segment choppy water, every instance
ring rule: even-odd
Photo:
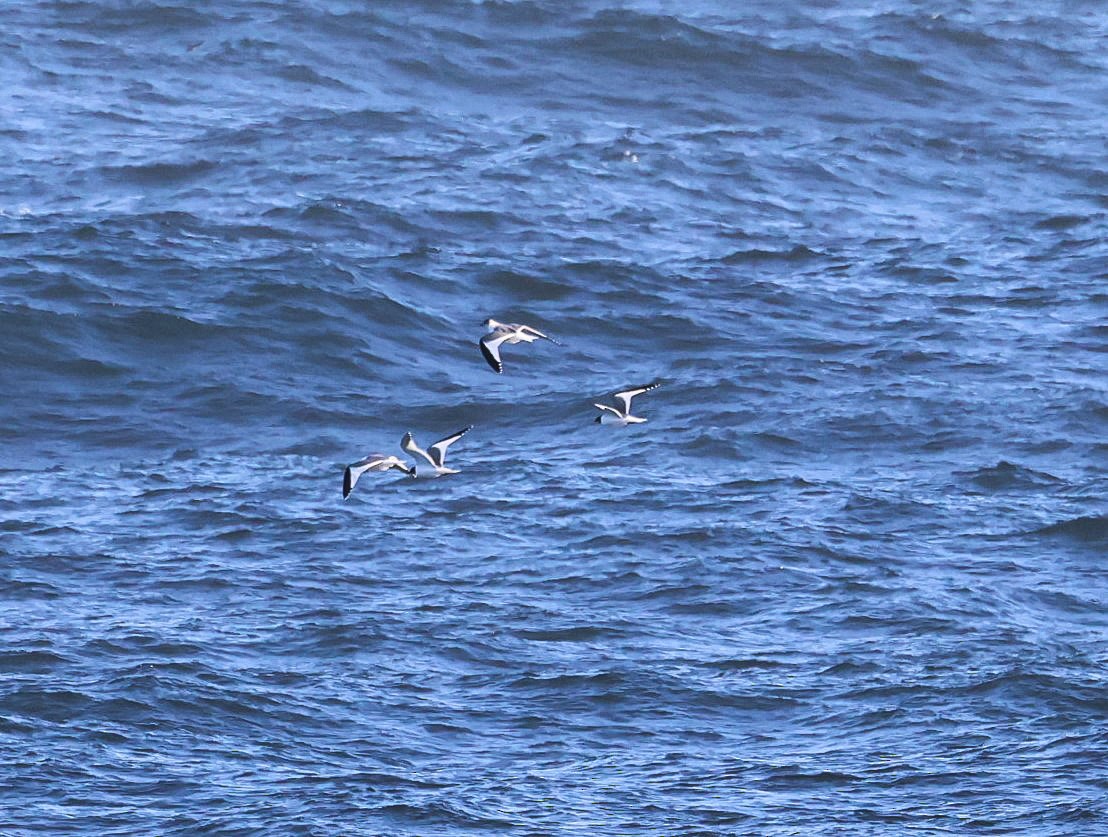
[[[1107,16],[1099,3],[885,3],[455,2],[117,2],[15,2],[0,7],[0,443],[0,832],[6,834],[387,834],[1092,833],[1108,830],[1107,449],[1108,173],[1105,150]],[[461,475],[427,483],[369,474],[346,504],[340,498],[342,466],[375,449],[395,453],[405,430],[425,443],[468,423],[475,429],[449,452]],[[485,316],[534,323],[567,344],[506,348],[506,375],[489,372],[475,346]],[[649,424],[620,430],[595,426],[593,400],[657,377],[664,385],[634,402]]]

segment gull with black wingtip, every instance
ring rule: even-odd
[[[445,466],[445,457],[447,448],[470,430],[472,426],[467,426],[461,430],[432,444],[427,452],[417,445],[411,433],[406,433],[401,442],[401,446],[404,451],[423,457],[431,465],[434,470],[428,473],[417,465],[410,472],[412,477],[437,477],[442,475],[459,473],[458,469],[452,469]]]
[[[343,500],[347,499],[353,490],[362,474],[368,471],[385,472],[395,468],[409,475],[414,475],[414,468],[410,468],[396,456],[381,454],[372,454],[346,467],[344,472],[343,483]]]
[[[500,357],[500,346],[506,343],[510,345],[522,342],[529,343],[539,339],[545,339],[557,345],[562,345],[558,341],[532,327],[526,325],[501,323],[493,319],[489,318],[482,323],[489,332],[479,340],[479,346],[483,355],[490,366],[497,373],[503,373],[503,364]]]
[[[596,423],[623,426],[630,424],[645,423],[647,419],[631,415],[630,410],[630,404],[633,397],[658,387],[660,383],[657,382],[615,393],[613,397],[620,403],[619,408],[601,404],[594,404],[594,406],[601,410],[601,414],[595,419]]]

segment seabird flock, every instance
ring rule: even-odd
[[[372,454],[345,467],[343,481],[343,500],[348,498],[362,474],[370,471],[385,472],[396,469],[413,478],[434,477],[459,473],[457,469],[445,467],[446,449],[467,433],[472,427],[468,426],[432,444],[428,450],[418,447],[411,432],[405,433],[400,446],[406,452],[422,458],[430,465],[430,470],[419,464],[410,466],[395,455]],[[499,347],[523,342],[528,343],[543,339],[562,346],[557,340],[528,325],[501,323],[489,317],[483,324],[488,331],[478,344],[482,354],[490,367],[498,374],[504,372]],[[595,418],[596,423],[620,426],[644,423],[646,419],[630,414],[631,399],[660,385],[656,382],[614,393],[613,397],[618,403],[618,407],[601,404],[594,404],[602,413]]]

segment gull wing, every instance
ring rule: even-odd
[[[445,459],[446,451],[447,447],[459,439],[469,431],[472,426],[467,426],[461,430],[434,443],[430,448],[430,456],[427,456],[436,467],[442,467]]]
[[[603,411],[608,411],[622,418],[625,415],[621,413],[615,408],[607,405],[599,404],[595,404],[593,405]]]
[[[412,435],[409,431],[404,436],[401,442],[401,446],[404,451],[414,454],[418,454],[428,461],[432,465],[436,464],[430,455],[415,443]]]
[[[354,466],[347,466],[344,471],[343,482],[343,500],[347,499],[356,484],[358,478],[362,472],[362,468],[356,471]]]
[[[622,403],[624,411],[624,415],[630,415],[630,406],[631,398],[655,388],[660,385],[656,382],[649,384],[634,388],[614,394],[614,398]]]
[[[499,347],[510,336],[511,332],[495,331],[480,339],[479,346],[483,355],[490,366],[496,373],[502,373],[503,369],[503,365],[500,358]]]
[[[412,474],[412,469],[404,462],[397,457],[390,455],[388,456],[380,455],[379,459],[371,464],[370,469],[385,472],[394,469],[400,470],[406,474]]]
[[[365,471],[369,469],[373,458],[367,458],[346,467],[344,471],[343,484],[343,500],[347,499],[356,485],[359,478]]]
[[[518,327],[519,330],[523,332],[527,332],[536,336],[539,338],[545,339],[557,345],[562,345],[559,341],[530,326],[523,325]]]
[[[386,470],[391,469],[398,469],[408,475],[414,474],[414,468],[410,468],[402,461],[395,457],[391,457]]]

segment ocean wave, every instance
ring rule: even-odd
[[[1108,516],[1083,515],[1054,523],[1035,530],[1034,534],[1049,536],[1059,536],[1079,542],[1090,544],[1096,544],[1108,541]]]
[[[519,1],[304,4],[77,3],[0,4],[9,108],[0,178],[0,588],[7,602],[0,744],[8,830],[34,833],[65,814],[72,833],[320,832],[706,833],[913,827],[923,831],[1097,832],[1102,824],[1080,781],[1098,762],[1086,719],[1102,714],[1104,424],[1103,131],[1097,108],[1104,21],[1083,12],[1053,16],[987,0],[969,12],[892,2],[873,7]],[[405,430],[425,443],[470,424],[448,459],[460,472],[434,481],[368,473],[348,501],[341,494],[343,467],[374,450],[398,454]],[[502,375],[488,368],[476,346],[486,317],[538,326],[563,343],[505,346]],[[645,425],[598,426],[594,404],[648,380],[662,385],[634,401]],[[1019,783],[1032,756],[1041,782]],[[813,789],[836,798],[814,810]]]

